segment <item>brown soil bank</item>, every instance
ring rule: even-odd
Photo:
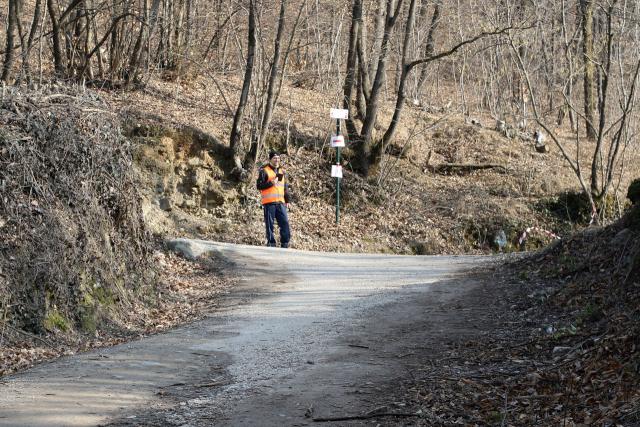
[[[551,353],[556,359],[556,366],[541,377],[537,389],[540,393],[562,392],[566,398],[565,410],[575,421],[587,424],[606,425],[615,422],[625,425],[636,425],[640,420],[640,391],[637,386],[640,382],[640,205],[636,205],[621,220],[606,228],[585,231],[552,248],[533,260],[536,267],[530,266],[532,277],[558,284],[556,289],[546,302],[550,310],[558,312],[562,320],[554,333],[559,335]],[[572,395],[578,398],[569,399]]]
[[[640,206],[635,206],[619,221],[609,227],[589,229],[524,260],[512,262],[506,275],[493,271],[485,277],[485,288],[476,298],[468,298],[464,305],[472,310],[484,308],[484,318],[493,319],[494,327],[466,340],[453,340],[448,348],[434,351],[399,392],[413,405],[430,408],[427,412],[444,425],[461,422],[468,425],[615,425],[634,426],[640,422],[640,325]]]
[[[9,319],[12,326],[33,333],[79,330],[94,334],[98,324],[116,326],[136,301],[153,292],[154,274],[149,256],[151,252],[150,236],[144,223],[137,186],[138,179],[131,165],[131,145],[121,134],[119,120],[96,94],[58,86],[31,91],[21,88],[11,88],[5,93],[0,111],[0,265],[0,320]]]
[[[28,367],[38,361],[98,346],[110,345],[139,334],[166,328],[196,317],[213,304],[213,296],[223,288],[217,266],[210,263],[186,263],[156,251],[143,215],[138,176],[133,166],[132,143],[122,135],[120,118],[103,99],[94,92],[56,85],[34,90],[23,88],[5,88],[0,106],[0,376]]]

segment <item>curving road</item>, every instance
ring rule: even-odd
[[[181,239],[170,242],[174,250],[191,257],[210,253],[229,262],[235,273],[240,275],[240,285],[226,296],[221,309],[197,323],[141,340],[47,363],[0,381],[0,426],[66,426],[125,425],[306,425],[313,417],[364,413],[374,408],[377,394],[406,374],[405,356],[427,351],[446,336],[466,333],[474,327],[446,310],[446,303],[476,289],[478,284],[465,278],[465,271],[489,261],[488,257],[456,256],[405,256],[322,253],[257,247]]]

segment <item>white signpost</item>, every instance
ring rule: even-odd
[[[331,176],[336,178],[336,224],[340,223],[339,222],[340,198],[340,182],[342,178],[341,153],[341,147],[345,146],[344,136],[341,135],[340,124],[340,120],[348,119],[349,111],[348,109],[337,109],[333,108],[329,110],[331,119],[336,119],[336,135],[332,136],[331,141],[331,146],[336,148],[336,164],[332,165]]]
[[[347,119],[348,117],[348,110],[346,109],[337,109],[333,108],[331,109],[330,110],[330,117],[333,119]]]
[[[331,137],[331,147],[337,148],[338,147],[345,147],[344,135],[335,135]]]

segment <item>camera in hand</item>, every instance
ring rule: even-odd
[[[277,179],[280,181],[282,181],[284,176],[284,173],[280,172],[279,171],[276,175]]]

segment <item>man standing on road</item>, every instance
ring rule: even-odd
[[[280,240],[282,248],[288,248],[290,239],[290,229],[287,214],[287,209],[289,201],[289,188],[285,178],[285,171],[280,165],[280,156],[278,152],[274,151],[270,151],[269,156],[269,162],[260,168],[257,181],[257,189],[260,190],[266,231],[267,246],[276,247],[276,240],[274,234],[274,221],[277,221],[280,233]]]

